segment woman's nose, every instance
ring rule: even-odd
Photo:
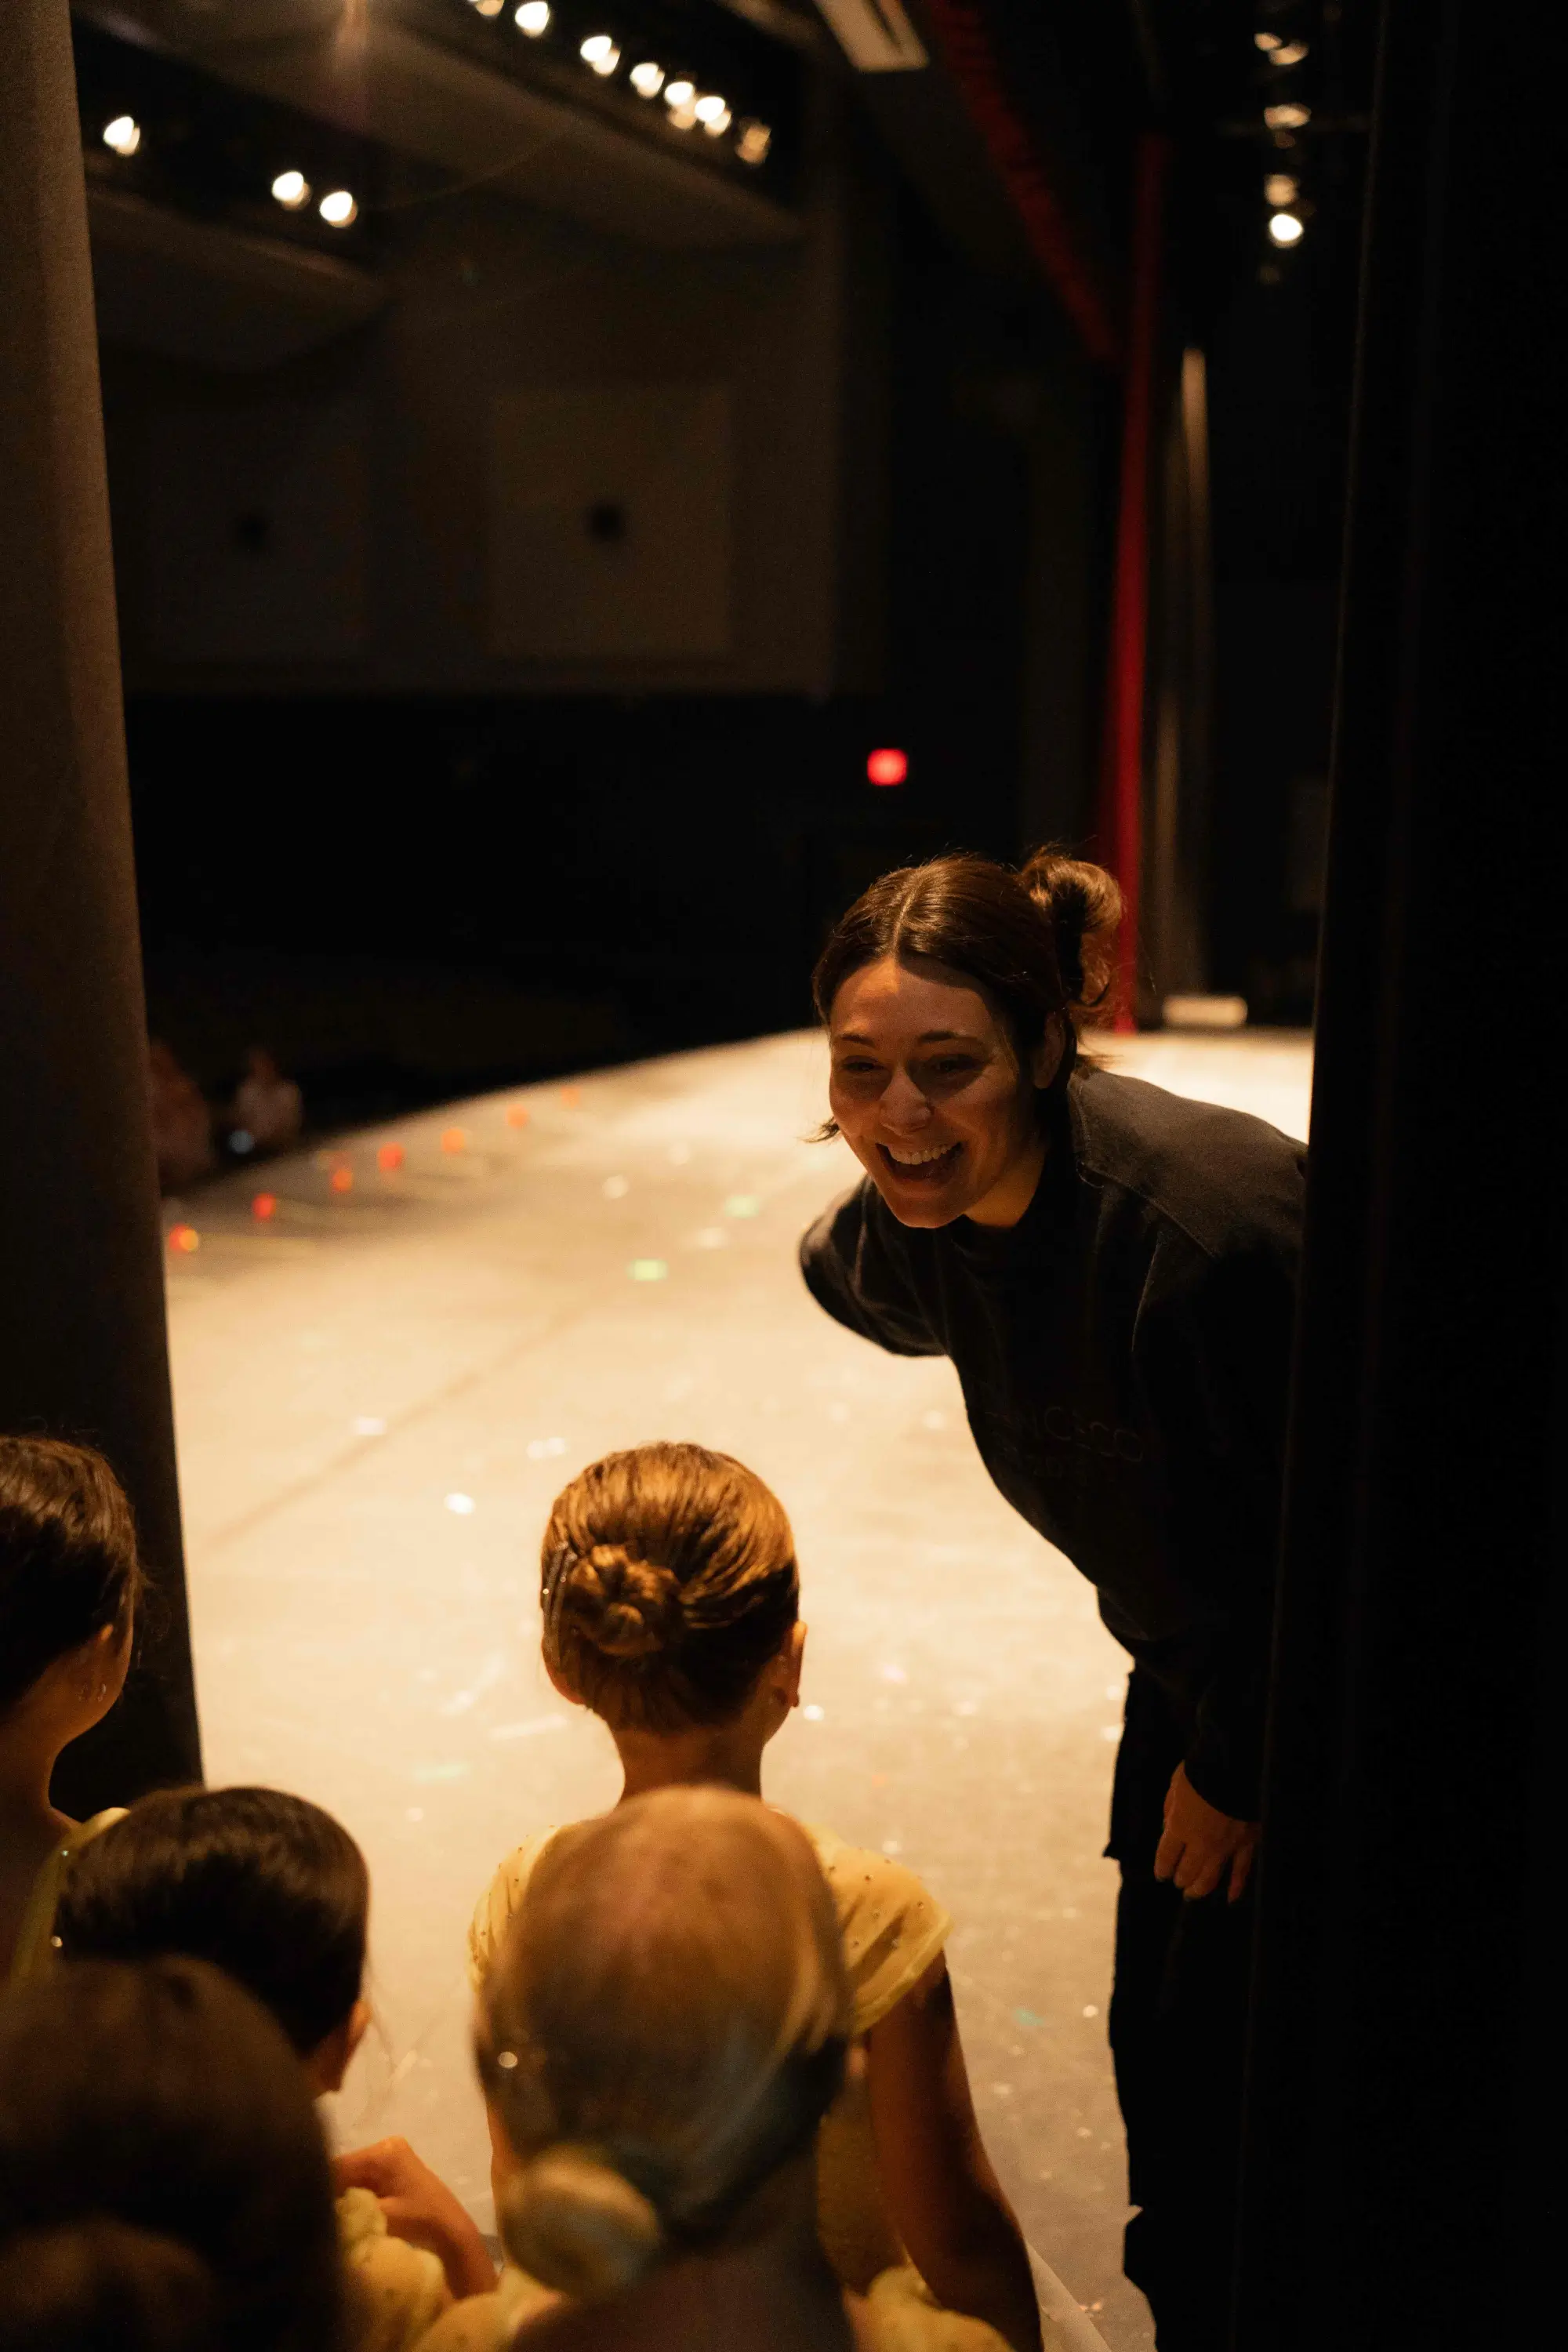
[[[910,1126],[922,1123],[931,1115],[930,1103],[908,1069],[896,1068],[882,1094],[880,1108],[884,1118],[894,1124]]]

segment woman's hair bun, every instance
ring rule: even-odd
[[[575,2299],[593,2301],[614,2295],[634,2284],[659,2256],[665,2234],[655,2206],[625,2175],[591,2148],[560,2144],[545,2150],[510,2176],[502,2193],[500,2224],[507,2252],[530,2275]]]
[[[1069,857],[1048,846],[1036,850],[1019,871],[1019,880],[1052,923],[1062,982],[1071,1006],[1090,1012],[1106,1001],[1114,974],[1114,944],[1123,912],[1123,896],[1117,879],[1100,866]]]
[[[640,1558],[623,1544],[599,1543],[584,1555],[569,1555],[559,1563],[552,1597],[560,1610],[570,1613],[578,1633],[605,1655],[628,1661],[658,1653],[678,1634],[680,1623],[680,1589],[679,1580],[668,1567]]]

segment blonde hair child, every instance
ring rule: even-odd
[[[710,1782],[760,1796],[762,1752],[798,1703],[805,1643],[793,1535],[781,1504],[762,1481],[738,1462],[693,1444],[654,1444],[609,1456],[589,1467],[558,1496],[543,1541],[543,1662],[558,1691],[600,1716],[614,1738],[625,1774],[623,1802],[668,1786]],[[1040,2326],[1026,2243],[984,2149],[974,2116],[943,1948],[952,1922],[916,1876],[900,1864],[812,1827],[806,1831],[833,1895],[849,1973],[853,2034],[866,2058],[819,2136],[819,2223],[823,2243],[841,2281],[862,2293],[879,2273],[910,2261],[940,2305],[993,2326],[1017,2352],[1037,2352]],[[481,1984],[535,1870],[563,1832],[532,1837],[500,1866],[470,1927],[470,1969]]]
[[[670,1787],[632,1799],[608,1815],[558,1834],[540,1859],[480,1996],[479,2057],[500,2157],[500,2225],[517,2264],[500,2293],[461,2306],[437,2326],[421,2352],[487,2352],[507,2341],[536,2352],[1005,2352],[1001,2339],[984,2324],[934,2308],[908,2268],[885,2274],[864,2299],[840,2282],[817,2241],[815,2161],[818,2125],[856,2059],[851,2053],[853,2010],[834,1900],[805,1833],[755,1798],[719,1787]],[[542,2309],[535,2280],[561,2291],[571,2302]]]

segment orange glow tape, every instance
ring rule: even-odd
[[[187,1223],[174,1225],[168,1235],[168,1244],[172,1250],[184,1254],[193,1253],[200,1246],[200,1236],[196,1229]]]
[[[391,1141],[380,1147],[377,1153],[377,1165],[383,1173],[394,1172],[404,1165],[405,1155],[405,1148],[400,1142]]]
[[[467,1148],[468,1137],[464,1129],[453,1127],[443,1131],[440,1140],[442,1150],[453,1154],[459,1153]]]
[[[276,1196],[268,1192],[262,1192],[254,1196],[251,1205],[253,1216],[267,1222],[275,1216],[278,1204]]]
[[[350,1168],[340,1166],[333,1170],[331,1178],[331,1186],[335,1192],[343,1193],[353,1189],[354,1180],[353,1171]]]
[[[513,1104],[507,1108],[506,1120],[509,1126],[515,1129],[521,1129],[527,1125],[530,1118],[530,1111],[528,1106],[521,1104]]]

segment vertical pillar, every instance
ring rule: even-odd
[[[103,439],[83,178],[67,0],[13,0],[0,13],[0,1427],[82,1438],[101,1446],[132,1495],[153,1587],[132,1680],[118,1710],[62,1761],[56,1799],[78,1812],[199,1771],[166,1355],[159,1225],[145,1076],[144,1014],[131,839]]]
[[[1559,1886],[1565,1801],[1562,1721],[1564,1238],[1561,1139],[1562,764],[1568,526],[1555,351],[1568,328],[1561,246],[1562,17],[1546,0],[1500,12],[1479,0],[1384,0],[1352,443],[1306,1241],[1258,1901],[1258,1942],[1236,2328],[1237,2352],[1470,2345],[1503,2300],[1525,2333],[1560,2300],[1551,2104],[1563,2053]]]

